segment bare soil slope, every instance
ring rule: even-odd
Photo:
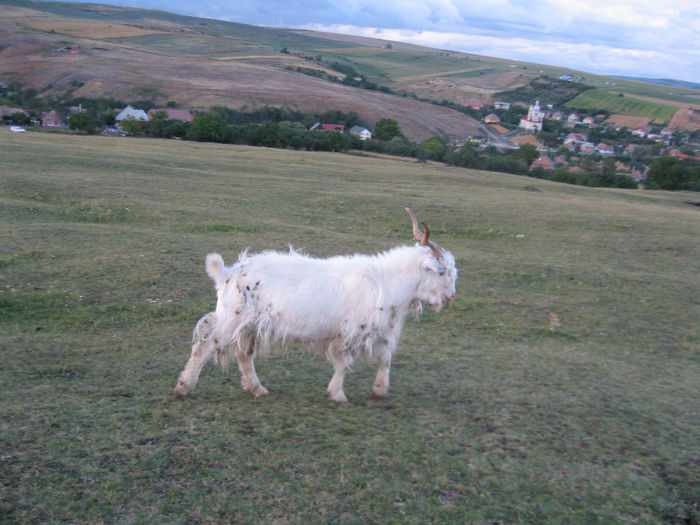
[[[0,23],[0,81],[19,81],[24,87],[33,87],[50,96],[78,86],[75,96],[112,97],[128,101],[142,98],[142,88],[150,88],[164,94],[160,103],[173,99],[182,107],[205,110],[216,104],[231,107],[274,105],[309,111],[340,110],[346,112],[356,111],[369,127],[382,117],[395,118],[405,135],[414,140],[422,140],[438,134],[462,138],[480,132],[480,124],[459,112],[401,96],[351,87],[284,69],[285,65],[297,63],[300,59],[282,54],[278,56],[252,56],[245,60],[223,60],[179,53],[171,53],[110,41],[116,33],[151,34],[164,32],[117,24],[99,23],[90,29],[89,38],[77,37],[66,39],[71,29],[77,35],[86,35],[85,21],[79,20],[72,24],[66,18],[27,9],[8,7],[6,15]],[[79,52],[73,53],[55,51],[69,43],[79,43]]]
[[[416,93],[419,97],[437,100],[445,99],[453,103],[464,104],[473,98],[492,103],[496,101],[498,92],[514,89],[528,84],[533,79],[517,72],[502,71],[486,75],[462,78],[453,75],[448,77],[433,75],[429,78],[423,78],[397,82],[396,84],[399,88]]]
[[[669,126],[675,129],[679,129],[689,131],[694,131],[700,129],[700,112],[696,109],[687,109],[683,108],[678,110],[674,115],[669,124]]]

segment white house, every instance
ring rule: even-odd
[[[352,135],[358,135],[362,141],[366,140],[371,139],[372,133],[367,129],[358,125],[356,125],[349,129],[349,133]]]
[[[575,113],[571,113],[567,118],[567,125],[571,126],[575,126],[576,124],[580,124],[580,120],[579,116]]]
[[[587,137],[585,135],[577,133],[569,133],[564,141],[564,145],[568,146],[574,152],[579,146],[587,141]]]
[[[661,134],[664,138],[669,140],[673,137],[674,133],[674,129],[669,127],[666,127],[661,130]]]
[[[120,122],[126,120],[130,118],[136,120],[148,121],[150,119],[144,110],[138,109],[133,108],[131,105],[127,105],[115,118],[115,122]]]

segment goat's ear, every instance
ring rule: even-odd
[[[431,256],[431,258],[424,260],[421,266],[428,271],[437,272],[439,271],[439,265],[437,261],[433,258]]]

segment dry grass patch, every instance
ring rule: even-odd
[[[42,19],[28,19],[23,21],[22,25],[31,29],[48,32],[53,32],[72,36],[77,38],[100,39],[133,37],[166,33],[160,30],[148,29],[115,23],[102,22],[93,20],[82,20],[71,18],[54,17]]]
[[[673,128],[692,132],[693,131],[700,129],[700,112],[697,108],[693,110],[689,109],[680,108],[676,112],[668,125]]]
[[[613,114],[606,119],[606,123],[609,123],[617,125],[626,127],[630,129],[635,129],[640,127],[647,126],[651,123],[652,118],[630,116],[626,115],[621,115]]]
[[[318,48],[317,51],[337,55],[344,55],[362,57],[378,55],[384,55],[390,51],[385,48],[363,47],[343,47],[341,48]]]
[[[638,95],[636,94],[626,93],[625,96],[645,101],[651,102],[657,104],[667,105],[679,108],[688,108],[693,109],[700,110],[700,103],[695,103],[691,100],[685,101],[663,99],[655,97]]]

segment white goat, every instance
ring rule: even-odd
[[[209,254],[206,259],[207,272],[216,284],[218,298],[216,311],[202,317],[194,330],[192,353],[173,393],[183,397],[195,387],[202,368],[211,357],[225,369],[232,353],[236,357],[242,376],[242,387],[257,397],[267,395],[268,391],[261,385],[254,368],[254,356],[268,352],[273,343],[308,343],[332,364],[335,372],[328,386],[330,399],[337,402],[348,401],[342,389],[346,372],[358,355],[375,362],[379,366],[373,388],[374,397],[384,397],[388,392],[390,363],[407,315],[412,312],[418,315],[425,304],[438,311],[454,298],[457,273],[454,257],[429,239],[430,232],[425,222],[423,234],[412,211],[406,208],[412,220],[414,236],[420,243],[413,246],[401,246],[376,255],[337,256],[326,259],[311,258],[291,249],[289,253],[271,252],[249,255],[244,250],[236,264],[227,268],[218,253]]]

